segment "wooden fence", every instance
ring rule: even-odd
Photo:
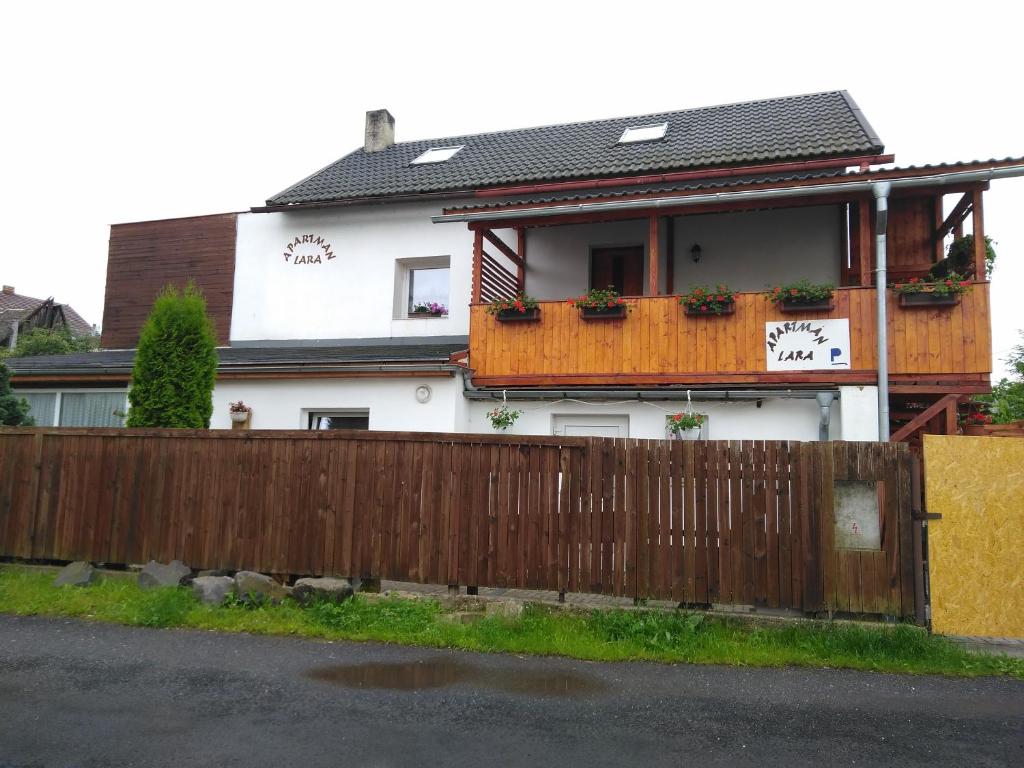
[[[21,558],[131,563],[179,558],[196,568],[250,569],[279,574],[336,574],[435,583],[577,591],[671,600],[691,604],[729,603],[800,609],[914,615],[914,593],[910,509],[909,455],[904,445],[865,443],[793,443],[769,441],[688,441],[360,432],[0,429],[0,555]],[[879,484],[880,549],[845,550],[836,548],[832,484],[837,480],[873,480]]]

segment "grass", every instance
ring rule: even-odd
[[[74,617],[134,626],[196,629],[343,640],[374,641],[478,651],[564,656],[595,661],[633,660],[771,667],[794,666],[844,668],[882,672],[962,676],[1005,675],[1024,680],[1024,660],[969,652],[951,642],[908,625],[877,627],[840,623],[801,623],[755,626],[741,620],[706,616],[698,613],[614,610],[577,613],[529,605],[520,619],[487,618],[468,624],[447,622],[441,604],[433,600],[357,597],[340,605],[318,604],[306,609],[290,602],[276,606],[247,607],[234,602],[218,607],[200,604],[188,589],[172,588],[143,591],[130,578],[107,578],[89,588],[52,587],[53,570],[0,566],[0,613]]]

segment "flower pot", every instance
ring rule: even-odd
[[[959,303],[960,299],[959,295],[953,294],[936,294],[932,292],[920,292],[916,293],[903,293],[899,294],[899,305],[906,308],[917,307],[930,307],[953,306]]]
[[[699,306],[684,305],[685,314],[692,316],[712,317],[722,315],[730,315],[735,313],[735,302],[729,302],[720,311],[708,310],[701,310]]]
[[[230,414],[231,421],[237,423],[243,423],[247,421],[251,413],[250,411],[231,411]]]
[[[671,439],[678,440],[699,440],[701,432],[701,427],[699,426],[688,429],[672,430],[671,433]]]
[[[777,306],[780,311],[784,313],[794,313],[818,311],[830,311],[834,310],[834,304],[831,297],[827,299],[812,301],[802,301],[798,299],[788,298],[784,298],[777,302]]]
[[[581,318],[588,320],[613,319],[624,319],[628,308],[624,305],[618,305],[612,308],[602,307],[581,307]]]
[[[436,318],[443,318],[448,316],[444,314],[437,314],[427,311],[418,311],[416,312],[409,312],[408,317],[411,319]]]
[[[531,309],[528,309],[523,312],[513,309],[500,310],[494,317],[500,322],[521,322],[538,321],[540,317],[540,308],[536,307]]]

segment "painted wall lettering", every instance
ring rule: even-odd
[[[850,343],[848,319],[766,322],[766,358],[768,371],[850,369]]]
[[[287,244],[282,255],[285,261],[293,266],[304,265],[321,264],[335,258],[331,244],[320,235],[308,234],[294,236],[292,241]]]

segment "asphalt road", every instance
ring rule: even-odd
[[[603,766],[799,766],[803,765],[1024,766],[1024,683],[1002,679],[948,680],[821,670],[768,670],[644,664],[595,664],[568,660],[473,654],[385,646],[194,632],[134,629],[74,621],[0,616],[0,766],[301,766]]]

